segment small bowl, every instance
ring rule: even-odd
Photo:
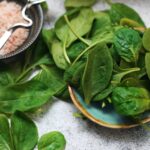
[[[28,16],[33,20],[33,24],[29,29],[29,34],[27,38],[23,44],[14,51],[3,56],[0,56],[0,60],[4,60],[7,59],[7,60],[25,51],[28,47],[32,45],[33,43],[37,38],[40,33],[41,29],[42,29],[44,17],[43,18],[43,13],[42,9],[40,5],[35,5],[31,7],[27,12]],[[14,1],[23,7],[24,7],[27,2],[27,0],[7,0],[10,1]],[[4,0],[0,0],[0,2],[2,1]]]
[[[128,117],[124,117],[120,115],[113,109],[112,105],[108,106],[107,107],[102,109],[100,108],[100,104],[96,103],[92,103],[91,105],[87,105],[84,100],[78,92],[73,88],[69,86],[69,90],[70,96],[74,104],[81,113],[87,118],[97,124],[108,128],[119,129],[126,129],[135,127],[143,124],[146,123],[150,122],[150,112],[148,112],[144,113],[141,117],[140,123],[138,123],[134,121],[130,118]]]

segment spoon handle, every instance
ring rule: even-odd
[[[0,50],[1,50],[10,37],[12,34],[12,30],[7,30],[9,31],[5,31],[5,32],[0,39]]]

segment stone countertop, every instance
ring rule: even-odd
[[[65,136],[67,141],[66,150],[123,150],[150,150],[150,131],[145,131],[142,127],[138,127],[133,129],[124,130],[120,130],[110,129],[99,126],[95,124],[90,121],[77,118],[73,117],[73,113],[78,112],[72,103],[66,102],[57,99],[51,104],[47,105],[45,109],[45,113],[36,118],[36,123],[38,127],[40,136],[45,133],[56,130],[61,131]],[[146,23],[150,26],[150,14],[149,10],[150,6],[150,0],[113,0],[116,2],[123,2],[136,9],[144,19]],[[50,9],[49,12],[50,23],[48,25],[52,27],[55,21],[65,10],[63,4],[65,0],[47,0]],[[103,9],[107,6],[104,3],[100,2],[94,6],[95,10]]]

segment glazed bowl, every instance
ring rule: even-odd
[[[40,33],[41,30],[43,25],[43,13],[42,9],[40,5],[36,5],[32,6],[27,12],[27,15],[33,20],[33,24],[29,29],[29,34],[27,38],[24,43],[20,46],[14,51],[5,55],[0,55],[0,60],[10,59],[25,51],[28,47],[32,45],[33,43],[37,38]],[[24,6],[27,2],[27,0],[7,0],[10,1],[14,1],[23,7],[24,7]],[[0,2],[2,1],[4,0],[0,0]]]
[[[77,90],[70,86],[68,87],[71,99],[74,104],[79,111],[87,118],[93,122],[104,127],[116,129],[125,129],[132,128],[137,126],[142,125],[145,123],[146,123],[150,122],[150,112],[148,112],[144,113],[141,117],[140,123],[138,123],[131,118],[122,116],[117,113],[116,112],[112,106],[113,105],[108,105],[108,106],[102,109],[99,103],[92,103],[89,105],[86,104],[83,97],[81,96]]]

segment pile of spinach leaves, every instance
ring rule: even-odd
[[[94,11],[91,7],[95,2],[95,0],[65,0],[66,11],[56,22],[54,28],[50,29],[43,29],[39,37],[33,45],[23,54],[16,60],[12,62],[1,62],[0,67],[0,149],[13,150],[32,150],[38,144],[38,150],[65,150],[66,141],[64,137],[61,133],[56,131],[43,135],[38,142],[38,133],[35,123],[26,115],[29,113],[34,113],[43,105],[51,101],[53,96],[63,99],[69,99],[68,85],[77,89],[84,98],[86,103],[90,105],[93,102],[100,103],[103,107],[107,104],[112,105],[119,114],[127,116],[137,116],[150,109],[150,41],[150,29],[147,29],[143,21],[136,11],[122,3],[112,3],[108,0],[110,9],[102,11]],[[46,3],[43,7],[47,9]]]
[[[57,67],[58,68],[63,71],[63,79],[66,83],[66,84],[71,86],[78,90],[80,94],[84,97],[86,103],[90,105],[93,102],[101,103],[103,108],[106,104],[113,105],[116,111],[121,115],[134,117],[150,109],[150,97],[149,92],[150,88],[149,84],[150,80],[149,66],[150,62],[150,56],[149,52],[150,48],[149,41],[150,30],[146,28],[145,24],[137,12],[125,4],[119,3],[112,3],[111,1],[107,1],[110,7],[109,9],[102,11],[94,11],[91,7],[96,1],[74,0],[65,0],[66,11],[65,14],[60,17],[56,22],[54,28],[49,30],[43,30],[44,40],[48,47],[51,55]],[[66,96],[66,90],[65,93],[60,93]]]

